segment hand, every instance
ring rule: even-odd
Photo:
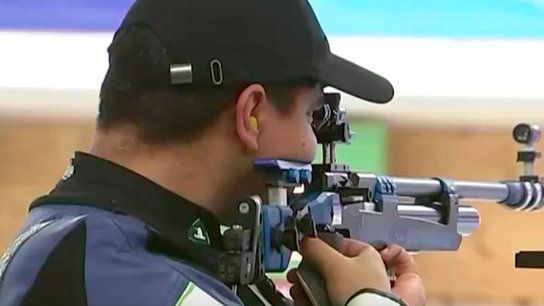
[[[424,286],[419,274],[418,266],[413,257],[407,253],[404,249],[397,245],[391,245],[380,252],[381,256],[387,267],[395,273],[396,279],[393,286],[392,291],[399,297],[409,306],[424,306],[426,301]]]
[[[387,292],[391,292],[390,281],[386,271],[385,265],[379,252],[369,245],[364,243],[349,239],[343,239],[338,251],[337,251],[319,239],[305,239],[302,244],[301,252],[305,260],[308,260],[312,265],[318,269],[325,282],[328,295],[334,306],[344,306],[348,299],[359,290],[366,288],[372,288]],[[288,281],[294,284],[290,292],[297,306],[310,305],[305,293],[299,283],[296,274],[296,270],[291,270],[288,274]]]

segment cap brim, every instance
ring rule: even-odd
[[[370,102],[379,103],[386,103],[393,99],[394,93],[393,87],[388,80],[368,70],[338,56],[331,54],[328,61],[321,67],[318,79],[326,85],[330,86],[354,96]]]

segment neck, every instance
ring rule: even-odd
[[[117,129],[109,132],[98,131],[95,136],[90,153],[94,155],[111,161],[129,169],[151,180],[172,192],[177,194],[206,209],[220,219],[228,215],[229,208],[235,207],[240,195],[230,186],[240,171],[231,163],[222,161],[228,158],[228,153],[217,149],[220,144],[207,140],[181,145],[146,145],[137,140],[130,131]],[[231,177],[226,176],[227,172]],[[219,154],[213,152],[223,152]]]

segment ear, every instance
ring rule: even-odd
[[[266,98],[266,93],[264,87],[258,84],[252,84],[245,88],[239,96],[237,101],[235,110],[236,122],[236,131],[239,138],[250,152],[256,152],[259,146],[258,142],[259,128],[252,123],[251,117],[254,116],[259,120],[256,109]]]

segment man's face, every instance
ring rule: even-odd
[[[299,85],[292,86],[289,98],[289,109],[285,111],[280,110],[275,102],[267,95],[264,86],[257,84],[252,84],[242,91],[237,101],[235,109],[235,118],[236,142],[242,145],[242,150],[237,149],[232,151],[232,155],[226,153],[221,155],[225,158],[232,171],[243,169],[238,177],[228,176],[234,178],[230,182],[237,194],[232,198],[243,198],[256,194],[266,199],[266,188],[263,176],[251,166],[256,159],[281,159],[311,163],[315,156],[317,143],[315,135],[312,129],[312,122],[313,112],[322,106],[324,100],[322,88],[318,86]],[[250,123],[253,116],[258,122],[258,127]],[[235,159],[241,163],[234,162]]]
[[[311,126],[313,112],[318,109],[323,105],[323,93],[320,86],[301,86],[293,86],[293,93],[291,96],[291,109],[285,113],[279,110],[271,103],[267,103],[264,107],[267,114],[264,118],[259,118],[259,129],[257,158],[273,158],[284,159],[303,162],[312,162],[315,156],[317,143],[316,138]]]

